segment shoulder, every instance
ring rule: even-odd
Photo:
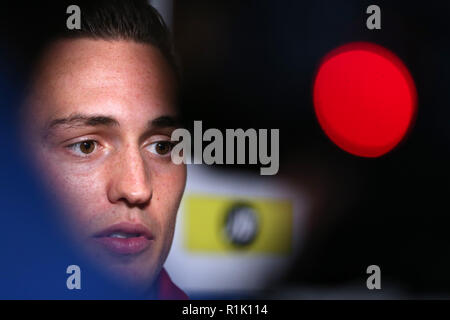
[[[186,293],[181,290],[178,286],[174,284],[167,272],[163,267],[160,273],[158,281],[159,282],[158,299],[163,300],[188,300],[189,298]]]

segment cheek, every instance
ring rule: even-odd
[[[183,194],[186,180],[186,167],[183,165],[176,165],[172,164],[164,170],[153,170],[152,180],[153,188],[152,207],[153,205],[155,210],[153,211],[157,213],[157,217],[163,233],[168,235],[168,240],[171,240],[175,223],[177,211]]]
[[[48,183],[50,191],[61,205],[69,210],[64,210],[64,215],[72,221],[77,221],[80,223],[86,223],[92,219],[92,213],[105,211],[106,204],[104,203],[105,183],[103,170],[95,169],[87,167],[82,168],[53,159],[47,159],[45,167],[41,165],[41,172],[45,181]]]

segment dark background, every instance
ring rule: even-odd
[[[382,280],[400,287],[411,295],[450,294],[450,249],[448,197],[449,187],[449,140],[450,30],[447,17],[450,7],[447,1],[204,1],[175,1],[174,33],[184,72],[184,88],[181,105],[188,119],[203,120],[203,125],[218,128],[280,128],[280,175],[294,186],[306,187],[315,202],[313,213],[309,220],[309,234],[300,258],[285,279],[286,286],[339,286],[357,280],[361,288],[365,287],[366,267],[372,264],[380,265]],[[419,98],[417,119],[409,136],[393,151],[379,158],[371,159],[353,156],[341,150],[326,137],[316,120],[312,103],[312,85],[314,74],[323,56],[336,47],[353,41],[369,41],[383,46],[394,52],[406,65],[414,78]],[[382,30],[366,29],[366,7],[376,3],[381,9]],[[245,170],[259,170],[256,166]]]

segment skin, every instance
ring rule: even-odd
[[[83,38],[57,41],[48,48],[35,73],[26,107],[26,131],[34,159],[47,184],[66,208],[61,216],[68,235],[97,263],[107,272],[119,278],[135,288],[143,290],[149,287],[158,275],[167,256],[172,242],[177,211],[183,194],[186,178],[186,169],[184,165],[177,165],[172,162],[166,146],[175,125],[163,117],[175,117],[175,79],[173,71],[159,50],[151,45],[125,40],[103,40]],[[117,223],[124,222],[143,225],[151,231],[153,239],[149,248],[139,254],[123,255],[112,253],[94,240],[95,234]]]

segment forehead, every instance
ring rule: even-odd
[[[49,117],[59,117],[77,113],[99,113],[104,112],[119,117],[131,117],[145,113],[148,117],[157,116],[163,113],[174,113],[175,81],[174,73],[164,57],[159,50],[151,45],[122,40],[97,40],[84,38],[59,41],[51,45],[45,53],[36,71],[28,101],[31,106],[34,120],[47,121]]]

